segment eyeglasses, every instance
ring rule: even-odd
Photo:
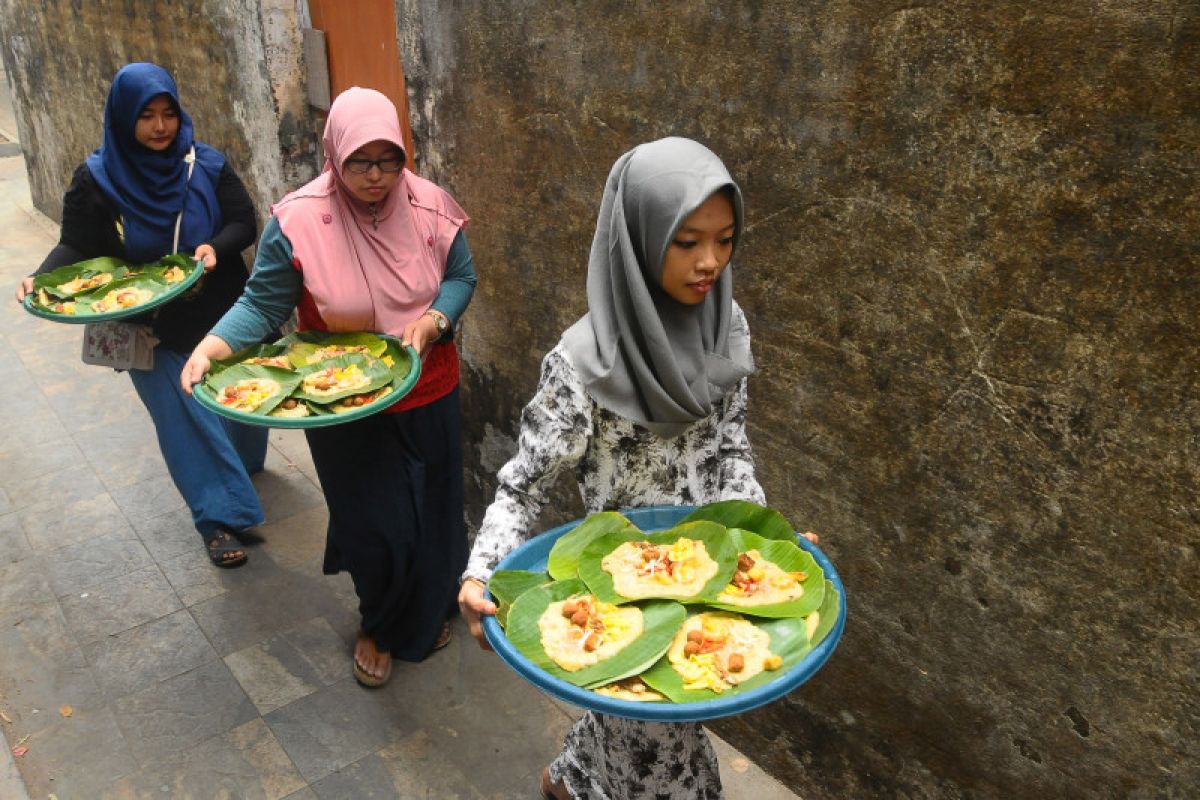
[[[370,171],[372,167],[378,167],[383,173],[395,173],[400,171],[404,164],[404,159],[395,157],[387,157],[376,160],[358,159],[347,159],[343,165],[348,172],[359,174],[364,174]]]

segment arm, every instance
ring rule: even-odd
[[[243,293],[195,349],[183,369],[180,382],[187,393],[207,372],[212,358],[224,357],[241,348],[257,342],[288,319],[303,294],[303,278],[292,265],[292,246],[283,234],[276,220],[272,217],[265,228],[257,252],[254,268]]]
[[[444,277],[437,296],[431,307],[445,315],[453,330],[471,300],[477,281],[473,260],[464,232],[460,229],[453,242],[448,254]]]
[[[472,633],[484,645],[479,620],[480,613],[494,613],[494,606],[483,599],[483,588],[498,562],[530,535],[549,491],[561,470],[573,468],[583,457],[590,441],[592,426],[590,401],[574,369],[556,348],[543,360],[542,373],[537,392],[523,411],[517,453],[499,472],[496,498],[487,510],[469,558],[459,601]]]
[[[447,256],[443,279],[437,296],[429,309],[445,318],[449,326],[447,335],[451,334],[470,301],[477,281],[473,261],[464,232],[460,229],[456,235]],[[426,315],[407,325],[401,340],[407,344],[411,344],[419,351],[423,352],[426,345],[443,338],[439,334],[435,323]]]
[[[747,381],[744,377],[726,399],[720,426],[721,438],[718,446],[720,499],[743,499],[766,505],[765,493],[756,479],[754,461],[750,443],[745,430],[747,407]]]
[[[234,350],[256,343],[286,321],[300,300],[303,292],[303,279],[301,273],[292,265],[293,252],[276,219],[272,217],[265,227],[257,252],[253,269],[242,294],[230,309],[215,325],[211,334],[223,339]]]
[[[204,261],[205,271],[210,271],[219,265],[224,267],[219,274],[229,274],[230,269],[236,269],[243,274],[234,276],[234,282],[240,287],[244,273],[244,266],[239,257],[240,253],[253,243],[257,232],[257,221],[254,206],[242,182],[234,170],[226,162],[219,175],[215,193],[221,216],[222,226],[213,236],[210,241],[197,246],[193,257]]]
[[[106,255],[122,256],[121,245],[116,233],[115,217],[105,204],[85,165],[81,165],[75,172],[63,198],[63,210],[59,241],[33,274],[40,274],[87,259]],[[32,290],[32,275],[23,279],[17,291],[17,301],[23,300],[25,294]]]

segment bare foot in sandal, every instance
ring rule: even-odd
[[[219,529],[216,534],[206,541],[207,553],[212,563],[216,566],[224,568],[239,567],[247,561],[247,554],[235,537],[228,531],[224,529]]]
[[[356,644],[354,656],[354,674],[359,683],[372,688],[383,685],[390,678],[391,666],[391,657],[389,653],[379,651],[373,639],[360,632]]]

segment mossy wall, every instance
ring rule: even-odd
[[[1,52],[12,84],[14,109],[35,205],[56,220],[61,214],[62,195],[76,166],[101,143],[104,102],[113,76],[122,65],[134,61],[151,61],[164,67],[175,77],[183,106],[192,117],[197,138],[223,151],[262,210],[316,171],[316,143],[311,115],[304,101],[300,25],[294,0],[203,0],[196,2],[129,0],[98,2],[0,0]]]
[[[604,179],[614,158],[638,142],[673,134],[698,138],[722,156],[745,190],[749,225],[735,269],[736,296],[749,315],[760,372],[751,381],[751,435],[767,496],[799,526],[819,531],[848,588],[849,623],[841,647],[820,675],[782,702],[714,727],[804,797],[1187,797],[1200,790],[1197,675],[1200,500],[1200,401],[1198,395],[1200,268],[1200,9],[1193,3],[1125,0],[950,2],[462,2],[398,1],[400,35],[412,100],[418,169],[447,185],[474,218],[469,233],[481,280],[464,331],[471,523],[478,524],[502,462],[513,453],[519,412],[535,387],[540,358],[584,309],[584,268]],[[580,508],[566,479],[546,522],[571,519]]]

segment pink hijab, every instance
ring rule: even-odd
[[[406,324],[420,317],[436,298],[444,273],[447,254],[458,231],[468,223],[468,216],[449,194],[436,185],[404,169],[386,197],[374,205],[357,200],[343,182],[342,164],[357,149],[375,140],[389,141],[403,152],[403,140],[395,106],[383,93],[355,86],[339,94],[331,106],[322,141],[327,162],[321,175],[272,206],[272,212],[292,246],[295,266],[302,272],[305,290],[321,319],[305,319],[302,301],[301,328],[321,326],[330,331],[370,330],[400,336]]]

